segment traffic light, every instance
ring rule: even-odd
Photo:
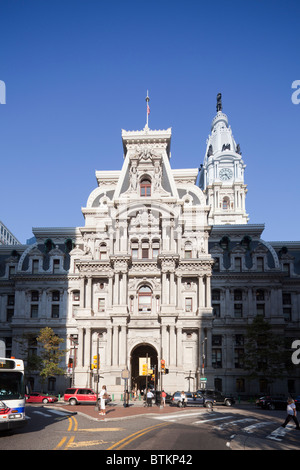
[[[146,363],[142,365],[142,374],[143,376],[148,375],[148,364]]]
[[[92,362],[91,367],[92,371],[94,369],[100,369],[100,355],[94,355],[93,358],[93,364]]]
[[[161,372],[164,373],[165,373],[165,360],[163,359],[161,359]]]
[[[73,367],[73,357],[69,357],[68,366],[69,369],[72,369]]]

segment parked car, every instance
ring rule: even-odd
[[[96,393],[93,389],[89,388],[84,388],[74,387],[66,390],[64,394],[64,401],[69,403],[70,405],[87,404],[96,404],[97,402],[97,395]],[[110,399],[107,399],[106,402],[107,403],[111,401]],[[100,400],[99,396],[100,394],[99,392],[98,397],[99,401]]]
[[[29,394],[25,394],[26,403],[44,403],[44,404],[57,402],[58,400],[58,398],[54,396],[50,396],[43,394],[35,392]]]
[[[152,391],[154,395],[155,402],[156,404],[160,404],[161,402],[161,391],[153,391],[152,389]],[[170,404],[172,401],[172,395],[166,392],[166,395],[165,402]]]
[[[222,394],[221,392],[212,390],[198,390],[197,393],[202,393],[206,398],[210,398],[215,400],[217,405],[218,404],[222,404],[228,406],[232,406],[235,402],[235,398],[226,394]]]
[[[87,404],[94,403],[94,405],[97,401],[97,397],[96,392],[92,389],[88,388],[84,388],[74,387],[75,388],[70,388],[65,391],[64,396],[64,401],[69,403],[70,405]]]
[[[275,410],[276,409],[286,409],[287,405],[287,397],[279,396],[263,396],[256,400],[256,406],[260,407],[263,409]]]
[[[208,408],[212,408],[216,403],[214,399],[212,398],[204,397],[202,393],[194,392],[184,392],[186,397],[186,406],[203,406]],[[184,406],[183,405],[181,397],[181,393],[182,392],[178,391],[173,394],[171,404],[180,407]]]

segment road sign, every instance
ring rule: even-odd
[[[123,371],[122,369],[121,378],[124,379],[129,379],[129,371],[128,369],[124,369]]]

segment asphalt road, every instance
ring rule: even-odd
[[[80,413],[80,407],[70,407],[70,412],[55,405],[32,405],[26,404],[26,411],[29,425],[13,434],[1,433],[0,442],[0,450],[46,450],[50,451],[95,450],[102,450],[101,458],[108,458],[112,455],[119,455],[121,451],[132,452],[137,452],[144,456],[148,453],[153,460],[162,450],[176,455],[180,454],[184,459],[191,452],[197,452],[205,450],[220,450],[225,451],[244,448],[246,442],[254,448],[263,449],[300,449],[300,432],[295,430],[293,423],[283,430],[280,426],[285,416],[285,411],[264,411],[240,407],[217,407],[212,411],[201,409],[188,408],[184,410],[173,409],[171,413],[163,415],[158,414],[138,416],[131,419],[94,420]]]

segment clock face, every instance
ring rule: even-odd
[[[225,181],[231,179],[233,175],[232,170],[228,168],[222,168],[219,173],[219,176],[221,180]]]

